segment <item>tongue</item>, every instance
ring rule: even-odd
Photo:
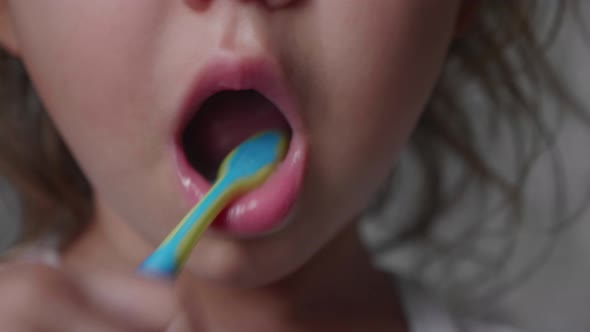
[[[226,91],[215,95],[206,101],[186,130],[183,137],[184,145],[189,160],[207,179],[214,179],[218,168],[223,159],[239,144],[253,135],[261,131],[275,129],[289,132],[289,126],[282,114],[271,102],[255,91]]]

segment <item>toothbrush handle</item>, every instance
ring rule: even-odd
[[[209,192],[204,197],[187,215],[174,230],[162,243],[154,253],[145,260],[139,269],[140,274],[159,277],[174,279],[177,275],[188,258],[197,242],[204,232],[234,196],[235,192],[231,186],[234,181],[225,176],[218,180]]]

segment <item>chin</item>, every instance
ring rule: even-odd
[[[228,287],[247,288],[256,288],[271,285],[287,278],[299,270],[312,259],[315,253],[312,246],[305,246],[305,250],[301,250],[301,241],[296,241],[287,234],[288,230],[284,230],[285,233],[279,233],[260,238],[239,239],[219,236],[209,234],[202,239],[186,266],[187,272],[202,280]]]

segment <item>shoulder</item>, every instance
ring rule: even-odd
[[[411,332],[525,332],[504,322],[498,321],[484,321],[458,314],[454,312],[444,305],[442,301],[438,300],[417,284],[403,280],[398,280],[398,286],[405,312]]]

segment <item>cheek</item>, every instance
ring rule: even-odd
[[[11,5],[17,33],[22,45],[23,60],[46,107],[73,151],[86,169],[90,169],[92,173],[102,171],[102,164],[110,160],[115,160],[132,151],[132,147],[155,146],[144,142],[152,137],[145,134],[157,119],[150,120],[149,108],[144,104],[151,92],[148,85],[150,72],[145,70],[151,62],[149,50],[152,44],[146,36],[155,26],[156,17],[149,13],[158,13],[155,7],[158,2],[148,0],[141,3],[106,0],[98,3],[68,0],[38,1],[33,9],[29,3],[24,1],[13,1]]]
[[[315,178],[322,186],[334,191],[325,197],[337,197],[353,206],[365,204],[392,168],[396,157],[411,133],[429,97],[445,57],[453,29],[458,2],[419,1],[373,1],[362,5],[349,1],[341,2],[342,6],[336,6],[328,1],[316,5],[325,7],[317,11],[313,37],[323,42],[297,56],[306,62],[300,65],[308,82],[313,82],[304,92],[309,102],[310,111],[306,114],[312,135]]]

